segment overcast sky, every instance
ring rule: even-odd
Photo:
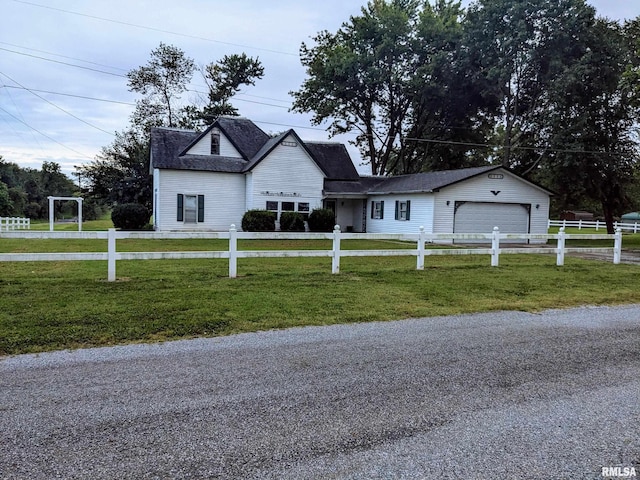
[[[232,100],[241,115],[251,119],[267,132],[279,132],[293,127],[304,140],[328,140],[324,129],[311,127],[309,115],[293,114],[288,111],[291,104],[290,91],[299,89],[306,75],[298,56],[299,46],[323,29],[334,32],[352,15],[357,15],[367,0],[279,0],[270,2],[251,0],[222,1],[218,0],[98,0],[87,2],[76,0],[0,0],[2,23],[0,34],[0,155],[6,160],[26,167],[41,168],[43,160],[58,162],[65,173],[72,174],[74,166],[91,161],[102,147],[113,142],[113,133],[127,128],[136,96],[127,89],[125,73],[146,63],[152,50],[162,42],[179,47],[200,66],[218,60],[225,55],[244,52],[260,59],[265,68],[264,78]],[[640,15],[640,3],[636,0],[589,0],[600,15],[615,19],[631,19]],[[204,91],[204,83],[196,73],[191,89]],[[198,93],[184,93],[183,99],[190,102]],[[355,150],[350,148],[355,164],[360,163]],[[337,139],[346,143],[352,136],[344,136]]]

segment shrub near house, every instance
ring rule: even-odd
[[[243,215],[242,222],[242,230],[250,232],[264,232],[275,231],[276,214],[274,212],[263,210],[249,210]]]
[[[147,208],[140,204],[134,203],[127,203],[114,206],[112,211],[111,218],[115,228],[118,228],[124,230],[139,230],[144,228],[149,222],[150,214]]]

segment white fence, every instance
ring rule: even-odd
[[[606,230],[606,223],[598,220],[594,221],[577,220],[573,221],[565,220],[548,220],[548,227],[561,227],[565,228],[570,227],[575,227],[579,229],[594,229],[597,231],[602,228]],[[616,230],[620,229],[626,231],[631,231],[637,234],[640,229],[640,224],[637,222],[632,223],[628,222],[625,223],[621,222],[614,222],[614,229]]]
[[[30,229],[30,218],[12,217],[0,217],[0,231],[8,231],[15,230]]]
[[[566,253],[578,252],[589,253],[600,252],[613,253],[613,264],[620,264],[622,241],[622,235],[619,229],[615,235],[597,234],[566,234],[563,229],[557,234],[501,234],[496,226],[491,234],[427,234],[422,227],[417,234],[392,234],[342,233],[338,227],[331,233],[293,233],[271,232],[263,233],[237,232],[233,224],[228,232],[181,232],[169,233],[117,231],[113,229],[100,232],[10,232],[0,233],[0,238],[45,239],[107,239],[108,252],[82,253],[0,253],[0,261],[10,262],[27,261],[66,261],[99,260],[108,262],[108,281],[116,281],[116,260],[188,259],[202,259],[221,258],[229,260],[229,278],[237,277],[238,258],[328,257],[332,259],[332,274],[338,274],[342,257],[385,256],[417,256],[417,270],[424,270],[425,256],[438,255],[491,255],[491,266],[498,266],[500,254],[556,254],[556,265],[563,266]],[[228,250],[177,252],[170,251],[154,252],[117,252],[117,239],[228,239]],[[262,250],[256,251],[238,250],[237,239],[299,240],[322,239],[332,240],[332,250]],[[341,248],[342,240],[388,240],[416,242],[416,249],[364,250],[345,250]],[[484,240],[491,244],[490,248],[426,248],[426,243],[453,242],[463,242],[466,240]],[[529,240],[557,240],[557,247],[518,247],[500,248],[500,240],[522,240],[524,244]],[[593,240],[613,240],[613,247],[583,248],[567,248],[564,243],[570,239]]]

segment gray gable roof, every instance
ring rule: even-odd
[[[150,145],[151,155],[151,168],[175,168],[176,161],[180,153],[198,137],[198,133],[188,130],[184,130],[161,127],[152,128]]]
[[[412,193],[433,192],[439,189],[459,182],[492,170],[502,168],[499,166],[486,166],[480,167],[422,173],[389,177],[384,181],[375,186],[369,193],[379,193],[383,194],[396,193]]]
[[[340,182],[325,180],[324,190],[326,194],[359,194],[363,195],[372,194],[415,193],[433,192],[444,187],[486,172],[500,168],[498,165],[481,167],[413,174],[388,177],[377,176],[373,177],[360,177],[359,181]]]
[[[356,180],[360,178],[358,173],[344,145],[339,143],[317,142],[306,142],[305,144],[314,159],[329,179],[340,180]]]
[[[214,124],[219,126],[220,129],[246,160],[252,159],[269,139],[269,135],[264,132],[251,121],[245,118],[237,117],[220,117]]]
[[[344,145],[337,143],[303,142],[294,131],[290,130],[272,138],[264,132],[248,119],[237,117],[220,117],[202,133],[183,130],[163,128],[153,128],[151,134],[151,168],[238,173],[249,172],[258,164],[289,135],[293,136],[301,147],[305,150],[323,172],[327,178],[339,180],[357,180],[359,176]],[[215,155],[193,155],[186,153],[216,126],[223,133],[244,159]]]
[[[383,194],[432,193],[440,189],[494,170],[503,169],[508,172],[504,167],[492,165],[480,167],[412,174],[388,177],[362,177],[358,180],[352,181],[337,181],[326,179],[324,183],[324,193],[331,196],[346,195],[368,195]],[[523,181],[543,190],[549,194],[554,194],[547,189],[518,176]]]

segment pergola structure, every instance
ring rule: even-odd
[[[78,231],[82,231],[82,206],[83,198],[77,197],[64,197],[48,196],[49,204],[49,221],[50,231],[54,231],[54,203],[56,200],[63,201],[76,201],[78,204]]]

